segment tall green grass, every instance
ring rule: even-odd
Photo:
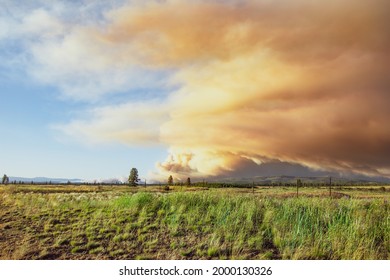
[[[272,228],[274,235],[274,243],[278,247],[283,258],[290,259],[389,259],[390,223],[387,201],[373,200],[369,201],[341,199],[337,200],[321,199],[317,198],[313,199],[301,198],[303,199],[289,199],[282,201],[270,201],[271,206],[267,209],[271,209],[267,221]]]
[[[189,193],[183,192],[167,194],[138,193],[106,196],[102,200],[99,194],[56,194],[22,193],[8,194],[1,199],[7,213],[14,212],[14,219],[5,233],[14,238],[18,237],[14,251],[10,254],[0,253],[0,258],[20,258],[105,259],[389,259],[390,245],[390,224],[388,201],[381,199],[362,200],[349,199],[311,198],[307,197],[279,199],[273,198],[261,198],[248,194],[237,194],[214,191],[199,193]]]

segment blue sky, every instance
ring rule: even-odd
[[[38,84],[22,73],[11,77],[3,75],[1,79],[1,98],[3,106],[0,111],[0,123],[2,135],[0,142],[1,150],[0,171],[10,176],[33,177],[42,176],[60,178],[104,179],[126,177],[131,167],[138,167],[141,176],[146,177],[150,171],[155,169],[155,162],[164,159],[167,153],[165,146],[145,147],[141,145],[136,147],[117,143],[108,143],[97,145],[90,145],[67,139],[63,139],[63,135],[53,128],[53,125],[66,122],[76,115],[82,114],[82,112],[92,106],[85,102],[78,102],[62,98],[60,92],[55,87]],[[121,99],[120,95],[117,99]]]
[[[39,1],[30,1],[17,4],[6,0],[0,9],[3,24],[0,34],[0,57],[3,62],[0,66],[0,94],[2,107],[0,111],[0,126],[2,131],[1,144],[0,171],[10,176],[31,177],[46,176],[44,177],[94,179],[125,178],[132,167],[138,167],[141,178],[150,176],[150,172],[155,170],[155,163],[164,159],[167,155],[166,147],[159,144],[151,146],[137,145],[130,145],[113,141],[96,144],[87,143],[67,137],[55,127],[69,122],[74,118],[85,116],[87,111],[97,107],[121,104],[130,100],[134,101],[165,96],[165,89],[152,89],[140,86],[129,90],[126,86],[114,89],[107,89],[96,99],[93,91],[85,98],[75,98],[53,80],[43,81],[33,73],[39,66],[31,64],[38,63],[31,49],[40,44],[44,45],[55,38],[49,38],[39,31],[51,33],[50,26],[41,26],[51,17],[60,21],[80,12],[79,19],[75,16],[76,25],[84,21],[95,21],[107,7],[99,3],[76,2],[69,4],[69,2],[54,1],[50,4]],[[84,81],[70,74],[69,83],[72,84],[72,77],[80,84],[89,82],[87,76]],[[26,19],[35,12],[37,16],[27,23]],[[66,37],[66,31],[60,31],[59,37]],[[83,10],[89,17],[80,17]],[[62,67],[59,63],[54,67]],[[59,26],[53,26],[54,31]],[[37,27],[34,31],[34,23]]]

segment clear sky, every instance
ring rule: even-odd
[[[176,178],[262,176],[266,166],[272,166],[273,175],[281,175],[295,167],[303,168],[308,176],[320,171],[390,177],[390,100],[389,96],[390,50],[389,18],[386,13],[390,4],[386,0],[274,1],[231,0],[221,1],[185,0],[46,1],[40,0],[22,1],[0,0],[0,126],[2,134],[0,140],[0,171],[10,176],[36,177],[40,176],[90,179],[126,177],[132,167],[138,167],[141,177],[160,179],[172,174]]]
[[[120,178],[127,175],[132,166],[137,167],[144,178],[149,172],[155,169],[155,162],[167,156],[166,148],[162,146],[145,147],[141,145],[133,147],[124,143],[104,143],[96,144],[84,143],[65,136],[56,129],[56,125],[65,123],[73,118],[94,107],[96,103],[80,102],[62,98],[62,94],[55,87],[38,84],[23,73],[19,73],[15,76],[9,77],[6,69],[2,69],[1,84],[1,93],[2,107],[0,111],[0,126],[3,134],[0,141],[1,149],[0,171],[11,176],[35,177],[40,176],[63,178],[74,178],[95,179]]]

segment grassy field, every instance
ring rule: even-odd
[[[390,187],[341,187],[334,190],[331,199],[326,188],[301,188],[296,198],[296,188],[282,188],[257,187],[253,189],[217,189],[176,187],[167,191],[160,187],[67,186],[8,185],[0,187],[0,259],[386,259],[390,259],[390,218],[389,211]]]

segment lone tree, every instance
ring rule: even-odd
[[[171,174],[168,178],[168,185],[173,185],[173,178]]]
[[[191,185],[191,181],[190,177],[188,177],[186,182],[187,186],[190,186]]]
[[[128,179],[129,185],[134,187],[138,185],[138,181],[140,181],[140,179],[138,177],[138,170],[136,168],[132,168],[130,172],[129,178]]]
[[[2,184],[3,184],[7,185],[9,182],[9,178],[5,173],[2,179]]]

